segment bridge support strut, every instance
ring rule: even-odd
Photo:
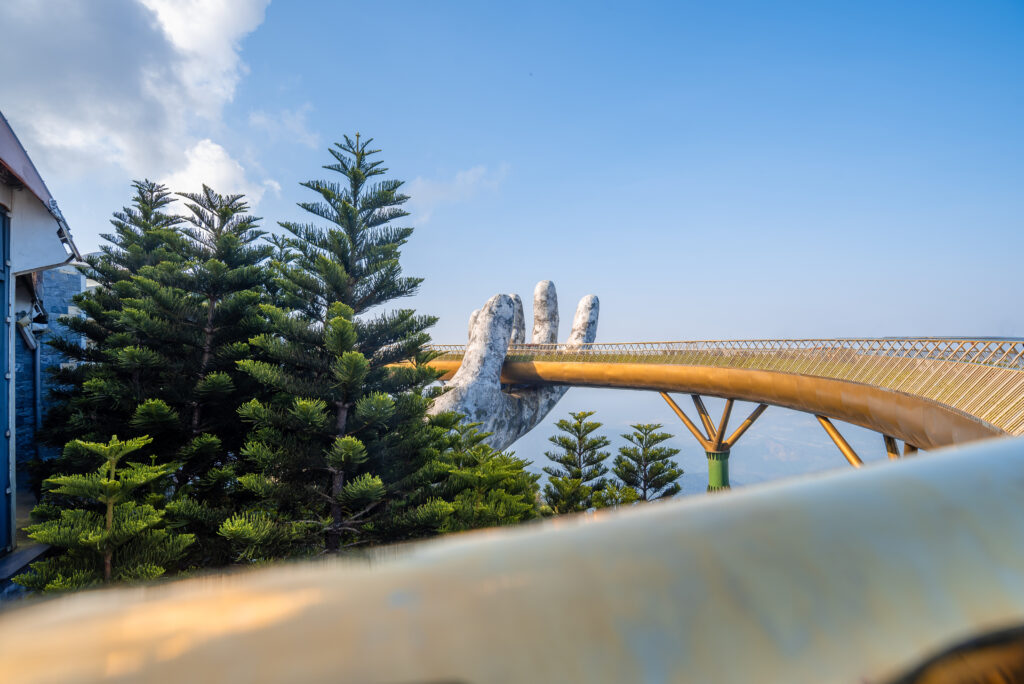
[[[899,449],[895,438],[888,435],[883,435],[883,439],[885,444],[887,455],[890,460],[895,460],[899,458]]]
[[[860,468],[864,463],[850,445],[843,437],[829,418],[819,415],[815,415],[819,422],[853,468]],[[897,441],[893,436],[882,434],[887,455],[890,460],[900,459],[900,453]],[[904,442],[903,456],[912,455],[918,451],[917,447]]]
[[[817,415],[816,418],[850,464],[852,466],[859,469],[863,464],[863,462],[833,424],[830,419],[824,416]]]
[[[725,436],[734,403],[732,398],[727,399],[721,418],[716,426],[710,416],[701,397],[695,394],[691,396],[705,431],[702,431],[666,392],[660,392],[661,397],[665,400],[698,442],[705,450],[708,463],[708,482],[707,491],[717,491],[730,488],[728,469],[728,460],[732,447],[766,409],[767,404],[760,404],[736,429],[726,440]]]

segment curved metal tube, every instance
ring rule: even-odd
[[[860,383],[829,378],[761,370],[668,364],[534,361],[530,362],[505,362],[500,381],[511,384],[564,384],[581,386],[638,389],[714,396],[784,407],[848,422],[894,437],[926,450],[1006,435],[1005,431],[964,412],[927,398]],[[449,374],[458,368],[459,360],[436,359],[430,365]]]
[[[90,592],[29,605],[0,616],[0,660],[6,680],[21,682],[164,681],[328,681],[406,682],[889,681],[937,652],[973,636],[1024,623],[1024,440],[1000,440],[931,456],[739,490],[728,497],[697,497],[506,530],[471,533],[398,549],[368,562],[317,562],[187,580],[142,588]]]

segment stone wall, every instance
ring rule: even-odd
[[[14,342],[15,352],[15,422],[16,452],[18,469],[20,470],[25,462],[32,459],[36,455],[35,447],[33,359],[33,351],[28,348],[20,336],[16,334]]]
[[[67,362],[66,357],[46,343],[53,338],[69,335],[67,328],[58,322],[61,315],[78,313],[71,300],[86,288],[86,278],[69,265],[44,271],[37,280],[37,293],[47,317],[47,331],[35,334],[40,343],[42,412],[45,417],[48,401],[48,395],[53,382],[47,370]],[[55,455],[58,450],[38,443],[36,439],[35,393],[33,367],[33,351],[25,344],[20,335],[15,335],[16,447],[18,467],[37,456],[45,458]]]

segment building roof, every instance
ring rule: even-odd
[[[46,208],[57,222],[59,237],[67,246],[72,256],[80,260],[81,256],[71,237],[70,230],[56,202],[26,151],[4,115],[0,111],[0,180],[13,180],[30,191]]]
[[[41,176],[22,145],[5,117],[0,111],[0,164],[23,185],[33,193],[48,208],[54,200]]]

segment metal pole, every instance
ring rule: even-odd
[[[710,450],[711,445],[709,441],[700,431],[697,427],[674,401],[666,392],[659,392],[660,396],[664,399],[705,450]]]
[[[707,433],[708,440],[712,441],[716,439],[716,431],[706,408],[700,396],[694,393],[691,397]]]
[[[895,438],[888,435],[883,435],[885,445],[887,454],[890,460],[895,460],[899,458],[899,450]]]
[[[725,431],[727,428],[734,402],[730,397],[726,402],[720,422],[716,431],[712,447],[712,451],[721,451],[723,447]]]
[[[862,467],[863,463],[852,448],[846,441],[828,418],[823,416],[818,415],[816,417],[831,438],[851,465],[856,468]]]
[[[738,440],[760,416],[767,408],[767,404],[760,404],[741,424],[724,444],[730,449]]]

